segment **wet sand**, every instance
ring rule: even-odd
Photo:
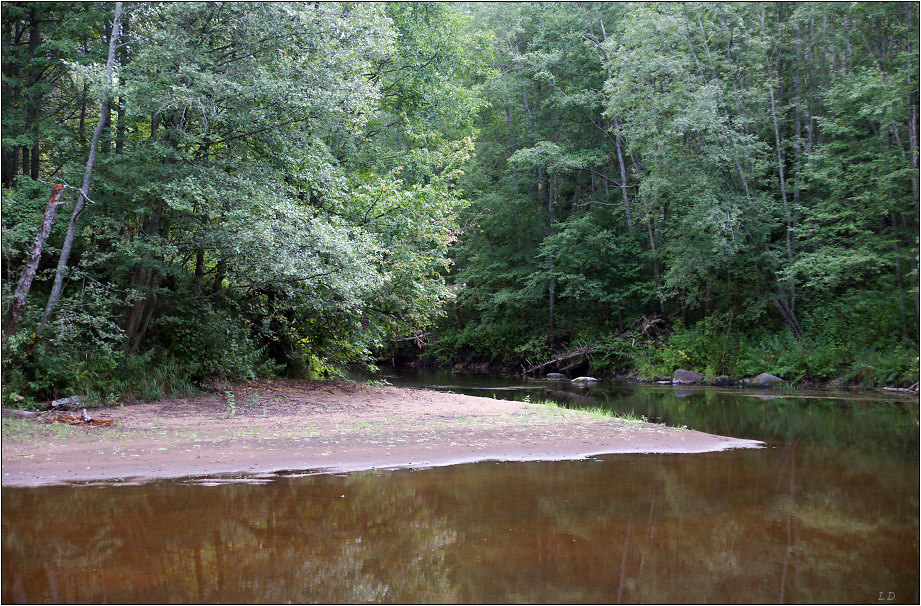
[[[604,416],[542,404],[515,402],[417,389],[373,386],[344,382],[261,380],[231,387],[232,399],[226,393],[87,410],[92,417],[116,421],[109,427],[74,426],[48,422],[45,418],[3,420],[2,447],[2,486],[36,486],[72,482],[103,481],[143,482],[158,479],[227,474],[269,474],[283,471],[342,472],[379,468],[426,467],[490,460],[514,461],[579,459],[604,454],[629,453],[692,453],[764,446],[761,442],[713,435],[690,430]]]

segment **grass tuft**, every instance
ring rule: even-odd
[[[647,422],[647,418],[643,414],[638,416],[634,410],[622,412],[599,406],[588,407],[584,408],[570,408],[553,400],[545,399],[536,403],[538,404],[552,408],[563,410],[568,410],[585,413],[595,417],[617,419],[624,421],[639,422]]]

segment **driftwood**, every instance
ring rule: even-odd
[[[111,426],[115,424],[115,421],[111,419],[103,419],[90,417],[87,413],[84,408],[80,416],[63,413],[56,416],[48,417],[48,421],[54,423],[54,422],[72,425],[87,426]]]
[[[583,346],[569,352],[557,355],[553,358],[545,362],[533,366],[525,370],[523,374],[526,376],[542,373],[549,367],[576,359],[575,361],[560,369],[567,370],[576,367],[597,350],[597,346]]]
[[[655,338],[661,335],[666,335],[671,332],[668,327],[668,317],[662,314],[655,313],[647,316],[643,316],[640,326],[639,332],[644,336]]]
[[[589,360],[591,355],[598,350],[599,345],[584,345],[568,352],[557,354],[552,358],[542,363],[534,365],[523,370],[522,374],[527,377],[545,373],[548,369],[555,368],[559,372],[564,373],[575,368]],[[632,328],[628,328],[618,335],[617,339],[629,340],[631,336],[635,345],[636,339],[650,340],[654,341],[663,336],[667,336],[671,333],[669,316],[661,313],[653,313],[642,317],[639,323]]]
[[[880,388],[885,391],[900,392],[913,393],[917,393],[919,389],[919,383],[917,382],[907,388],[884,387]]]

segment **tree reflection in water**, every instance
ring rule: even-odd
[[[283,479],[265,485],[231,484],[209,487],[170,482],[142,486],[21,489],[3,489],[3,598],[5,602],[194,601],[318,602],[454,601],[444,566],[445,550],[456,541],[456,534],[411,485],[381,481],[381,473],[367,472],[340,477],[318,476]],[[46,571],[57,575],[58,583],[50,583]]]

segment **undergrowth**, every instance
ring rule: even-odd
[[[916,346],[897,342],[886,348],[849,340],[841,334],[825,332],[796,339],[790,332],[774,333],[765,331],[729,332],[721,325],[718,318],[709,318],[691,327],[677,326],[671,335],[656,342],[609,337],[602,342],[593,362],[596,370],[604,373],[635,374],[641,378],[672,375],[675,370],[680,368],[701,373],[711,378],[726,376],[737,379],[768,373],[778,376],[792,384],[838,380],[851,384],[867,387],[907,387],[919,382],[919,356]]]

